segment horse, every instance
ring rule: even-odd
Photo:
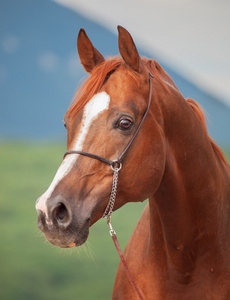
[[[59,247],[74,247],[82,245],[87,239],[90,227],[104,216],[110,217],[111,213],[129,202],[148,201],[125,249],[124,256],[130,271],[143,299],[158,300],[230,299],[230,168],[221,150],[210,137],[207,131],[204,115],[199,105],[193,99],[185,99],[171,78],[155,60],[140,56],[132,37],[125,28],[118,26],[118,41],[120,56],[105,58],[93,45],[84,29],[80,29],[77,41],[77,47],[81,63],[90,76],[77,92],[64,117],[64,121],[67,132],[67,152],[48,190],[37,200],[38,226],[50,243]],[[113,291],[113,300],[122,299],[140,299],[130,282],[122,265],[119,264]]]

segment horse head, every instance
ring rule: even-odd
[[[49,242],[56,246],[63,247],[79,246],[86,241],[89,233],[89,227],[102,217],[108,203],[113,180],[113,171],[110,164],[94,157],[101,157],[110,162],[116,161],[122,157],[122,168],[119,173],[119,180],[117,188],[117,195],[113,210],[118,209],[128,202],[144,201],[156,191],[161,181],[164,171],[166,156],[163,127],[163,119],[157,97],[156,88],[152,87],[152,82],[156,79],[150,78],[149,71],[154,72],[154,69],[150,70],[146,59],[141,58],[130,34],[123,27],[118,26],[119,35],[118,40],[120,56],[106,60],[92,44],[89,38],[83,29],[80,30],[77,41],[77,46],[80,59],[83,67],[91,75],[77,93],[72,104],[66,113],[64,119],[67,132],[67,152],[48,190],[37,200],[36,207],[38,214],[38,226],[44,233]],[[152,100],[146,119],[141,123],[148,107],[148,100]],[[81,152],[92,154],[91,156],[81,155]],[[121,156],[129,144],[125,155]],[[135,140],[133,138],[136,133]]]

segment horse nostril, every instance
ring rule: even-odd
[[[58,203],[57,207],[53,210],[53,215],[56,220],[59,224],[61,224],[66,225],[64,224],[69,223],[70,217],[68,211],[66,207],[63,203]]]

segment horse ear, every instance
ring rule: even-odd
[[[96,66],[104,61],[104,58],[100,52],[94,47],[86,33],[84,29],[80,29],[77,40],[77,47],[79,56],[82,64],[84,68],[87,72],[91,73],[92,71]]]
[[[130,34],[126,29],[121,26],[118,26],[118,34],[119,32],[118,41],[119,51],[123,59],[127,65],[135,71],[139,73],[140,71],[140,64],[141,60],[139,54],[137,50],[134,42],[131,35]]]

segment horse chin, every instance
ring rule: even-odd
[[[49,243],[50,243],[54,246],[62,248],[68,248],[77,247],[83,245],[86,241],[88,237],[89,233],[89,225],[90,221],[88,219],[83,226],[79,229],[78,230],[73,228],[73,225],[62,234],[59,232],[55,232],[55,231],[52,233],[48,232],[44,232],[44,234]]]
[[[88,237],[89,233],[89,222],[87,222],[87,225],[85,225],[75,239],[73,243],[68,245],[69,248],[74,246],[79,246],[83,245],[86,241]]]

